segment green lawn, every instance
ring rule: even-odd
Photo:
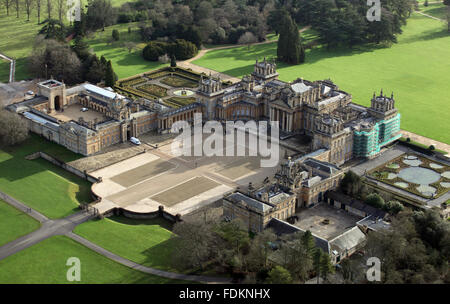
[[[0,200],[0,246],[10,242],[39,228],[41,224],[36,220],[19,210],[11,206],[2,200]]]
[[[450,133],[445,131],[445,126],[449,124],[448,115],[442,115],[450,111],[450,98],[448,91],[450,80],[450,58],[448,54],[450,43],[450,36],[446,31],[443,23],[417,14],[413,14],[404,30],[403,34],[399,36],[399,42],[390,48],[374,48],[362,47],[351,50],[343,49],[328,51],[323,48],[308,50],[305,64],[294,66],[279,64],[278,71],[282,80],[291,81],[299,77],[311,80],[331,78],[342,89],[351,93],[355,102],[364,105],[370,105],[370,100],[374,91],[378,92],[382,88],[388,94],[394,91],[397,106],[402,114],[402,128],[406,130],[450,144]],[[209,52],[203,57],[192,63],[238,77],[252,72],[255,59],[265,57],[272,58],[276,56],[276,43],[250,47],[250,52],[244,47],[213,51]]]
[[[16,17],[15,8],[13,4],[8,17],[6,14],[6,10],[2,5],[0,9],[0,51],[6,55],[16,59],[16,80],[23,80],[31,77],[27,70],[27,57],[31,54],[36,35],[43,25],[37,24],[37,17],[36,8],[34,7],[31,13],[30,20],[28,22],[25,10],[25,5],[21,4],[22,7],[19,14],[19,18]],[[111,46],[106,47],[101,42],[93,45],[94,50],[99,52],[99,56],[104,55],[113,62],[113,66],[120,77],[130,76],[134,74],[156,68],[158,64],[147,62],[140,56],[140,51],[129,54],[123,47]],[[9,66],[6,62],[0,61],[0,82],[7,82],[9,78]],[[47,2],[43,0],[41,11],[41,22],[46,19]],[[109,38],[111,35],[112,28],[118,27],[127,30],[129,24],[124,24],[107,28],[105,32],[109,32]],[[133,1],[123,0],[112,0],[112,6],[119,6],[124,3]],[[57,17],[56,4],[54,2],[53,7],[52,19]],[[135,68],[135,73],[132,72]],[[137,24],[135,26],[137,31]]]
[[[0,190],[19,200],[50,218],[59,218],[67,216],[77,211],[79,203],[91,201],[90,192],[90,183],[42,159],[30,160],[26,160],[24,157],[34,152],[42,151],[54,156],[62,160],[67,161],[75,159],[81,156],[74,153],[60,146],[43,139],[36,135],[31,135],[29,139],[17,147],[7,148],[0,150]]]
[[[429,4],[429,6],[428,7],[422,6],[420,6],[420,12],[430,15],[437,18],[444,19],[445,21],[446,15],[446,7],[444,4],[440,3],[438,4]]]
[[[92,220],[77,226],[74,232],[83,237],[116,254],[140,264],[150,267],[171,271],[177,271],[171,267],[172,234],[170,225],[166,220],[159,218],[148,220],[134,220],[121,217],[112,217],[107,219],[97,220]]]
[[[113,284],[120,283],[183,283],[183,281],[172,280],[140,272],[117,263],[103,256],[64,236],[54,236],[0,261],[0,284],[12,283],[15,284],[58,284],[70,283],[93,284],[109,283]],[[81,265],[80,282],[68,282],[66,275],[70,267],[65,265],[69,257],[78,257]]]
[[[138,23],[129,23],[127,24],[119,24],[105,28],[105,31],[98,31],[91,37],[87,41],[98,57],[104,55],[106,59],[111,60],[115,73],[118,75],[119,79],[128,77],[137,74],[167,66],[167,64],[163,64],[156,62],[144,60],[142,56],[142,49],[145,45],[140,39],[138,25]],[[122,45],[127,41],[133,42],[137,44],[137,49],[132,51],[131,53]],[[108,43],[114,29],[119,30],[120,40],[112,43]],[[128,31],[128,27],[131,27],[132,31],[129,35]]]

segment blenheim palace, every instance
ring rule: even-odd
[[[290,83],[279,80],[275,64],[264,59],[255,63],[253,73],[244,77],[237,83],[227,86],[218,78],[202,75],[195,93],[196,101],[177,109],[159,105],[157,100],[132,100],[113,91],[90,84],[83,84],[68,88],[64,83],[52,79],[38,83],[38,92],[34,98],[10,105],[8,109],[21,115],[28,121],[30,130],[83,155],[91,155],[102,151],[107,147],[127,140],[153,130],[168,132],[174,122],[180,120],[193,121],[194,113],[202,113],[203,120],[231,121],[268,120],[279,122],[281,136],[287,136],[291,134],[305,134],[312,137],[312,150],[319,150],[323,151],[321,160],[338,166],[354,157],[370,158],[378,154],[382,146],[392,142],[400,137],[400,115],[394,105],[393,94],[389,97],[381,92],[378,96],[374,94],[369,108],[354,104],[351,95],[341,90],[329,80],[311,82],[300,78]]]

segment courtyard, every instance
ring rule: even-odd
[[[86,122],[100,122],[106,120],[106,116],[103,113],[89,109],[89,110],[84,112],[80,110],[85,107],[78,103],[76,103],[71,105],[64,108],[64,111],[56,111],[50,114],[52,116],[64,122],[73,120],[78,122],[81,119]]]
[[[164,206],[164,210],[174,215],[177,214],[184,215],[218,200],[237,187],[246,187],[251,182],[256,185],[260,184],[266,177],[271,176],[276,172],[286,149],[279,147],[279,159],[275,167],[261,167],[261,156],[249,156],[248,135],[243,148],[246,156],[177,156],[173,154],[172,147],[173,138],[168,137],[164,138],[162,144],[157,147],[153,137],[149,137],[150,143],[145,142],[145,137],[140,139],[147,148],[145,152],[101,169],[90,172],[91,175],[102,178],[102,182],[93,186],[93,191],[104,199],[97,207],[101,212],[104,208],[121,207],[130,211],[144,213],[157,211],[160,206]],[[228,144],[236,150],[240,144],[236,141]],[[227,143],[223,143],[223,149],[227,148]]]
[[[310,230],[312,234],[327,240],[330,240],[341,234],[349,228],[353,228],[362,217],[355,216],[341,209],[334,208],[325,203],[321,203],[310,208],[305,209],[295,215],[298,216],[298,220],[294,225],[305,231]]]

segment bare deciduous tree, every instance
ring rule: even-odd
[[[63,15],[65,11],[66,7],[66,0],[56,0],[57,9],[58,13],[58,19],[61,23],[62,21]]]
[[[12,0],[3,0],[3,2],[4,2],[7,14],[8,17],[9,15],[9,10]]]
[[[123,46],[127,49],[129,53],[130,53],[137,48],[136,43],[129,41],[125,42],[124,42]]]
[[[253,33],[249,32],[246,32],[239,38],[238,43],[239,44],[246,44],[249,50],[251,44],[257,42],[257,39]]]
[[[41,0],[36,0],[37,16],[38,20],[38,24],[40,23],[40,19],[41,7]]]
[[[20,6],[19,0],[15,0],[15,4],[16,8],[17,18],[19,18],[19,14]]]
[[[47,0],[47,7],[48,19],[50,20],[51,18],[52,4],[51,0]]]
[[[27,21],[31,20],[30,19],[30,16],[32,8],[33,0],[24,0],[27,16]]]
[[[20,118],[18,114],[13,113],[3,109],[4,110],[0,110],[0,144],[8,146],[14,145],[19,143],[23,141],[27,138],[28,134],[28,130],[26,122]]]

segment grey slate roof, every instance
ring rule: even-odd
[[[242,201],[249,206],[260,211],[264,212],[269,210],[273,207],[260,201],[259,201],[248,196],[238,192],[235,192],[227,197],[228,200],[236,202]]]
[[[284,221],[274,218],[272,218],[269,222],[267,226],[267,228],[272,228],[277,235],[292,234],[290,233],[301,232],[307,232],[296,226],[290,224]],[[315,243],[316,247],[321,248],[325,253],[329,253],[329,243],[328,241],[313,234],[311,235],[313,236]]]
[[[335,238],[329,241],[330,246],[335,246],[341,249],[342,250],[349,250],[361,244],[366,240],[365,234],[359,229],[360,228],[356,226],[352,228],[341,234]]]
[[[340,168],[330,163],[319,161],[315,159],[310,158],[305,161],[304,162],[305,165],[315,168],[323,172],[325,172],[331,174],[336,172],[340,170]]]

